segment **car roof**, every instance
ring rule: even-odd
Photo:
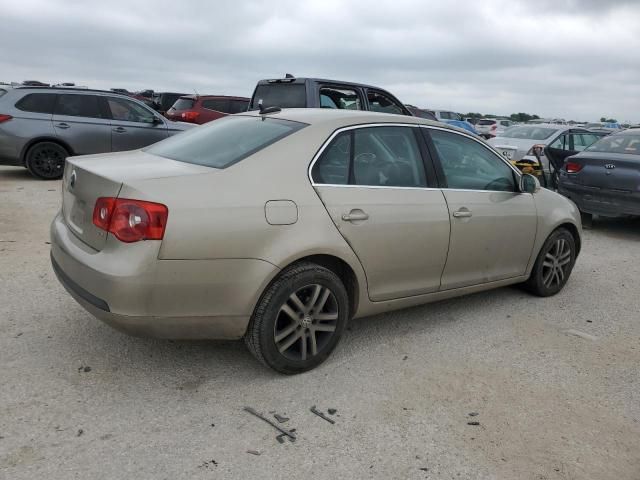
[[[273,113],[264,114],[263,116],[269,118],[277,118],[305,123],[311,125],[332,124],[337,128],[353,125],[378,123],[419,124],[426,125],[468,134],[469,132],[460,128],[439,122],[413,116],[358,110],[315,108],[292,108],[288,109],[283,109]],[[249,111],[237,115],[260,116],[259,111]]]
[[[293,77],[291,78],[285,78],[263,79],[258,81],[257,85],[274,84],[272,83],[299,84],[304,83],[307,81],[340,85],[369,88],[387,92],[384,88],[376,86],[355,82],[310,77]]]
[[[56,93],[62,92],[67,93],[103,93],[122,97],[127,98],[132,98],[127,95],[121,94],[121,93],[108,90],[93,89],[74,87],[58,87],[36,86],[18,86],[13,88],[18,91],[28,90],[39,91],[50,91]]]
[[[204,99],[213,98],[222,98],[251,101],[250,100],[250,98],[246,97],[233,96],[221,95],[205,95],[190,94],[186,95],[181,95],[180,98],[192,99],[193,100],[200,98],[206,98]]]

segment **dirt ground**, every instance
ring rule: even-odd
[[[554,298],[537,299],[513,287],[355,321],[331,359],[314,371],[294,377],[280,376],[260,366],[239,342],[176,342],[131,338],[108,327],[85,312],[58,284],[49,263],[48,226],[60,204],[60,183],[34,180],[22,169],[0,167],[0,479],[207,479],[211,478],[418,479],[550,479],[639,480],[640,472],[640,222],[632,220],[598,221],[584,236],[583,250],[567,288]],[[296,429],[297,442],[278,443],[275,429],[242,410],[247,405],[271,417],[273,411],[290,419],[281,426]],[[333,425],[308,411],[314,404],[321,410],[336,409]]]

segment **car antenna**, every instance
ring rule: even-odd
[[[195,93],[196,99],[199,97],[199,94],[195,88],[193,88],[193,89]]]
[[[258,101],[259,113],[260,115],[264,115],[272,113],[276,113],[281,111],[281,108],[276,106],[264,107],[262,98]]]

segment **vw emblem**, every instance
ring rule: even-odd
[[[615,165],[613,164],[605,164],[605,168],[608,169],[614,169],[615,167]]]
[[[77,176],[76,172],[77,171],[73,170],[70,176],[70,178],[69,182],[70,188],[74,188],[76,182]]]

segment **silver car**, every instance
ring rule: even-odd
[[[65,158],[71,155],[80,155],[138,149],[164,139],[173,134],[194,127],[190,124],[167,120],[137,100],[115,93],[84,89],[35,87],[19,87],[0,91],[0,164],[7,165],[25,166],[34,176],[44,179],[54,179],[62,177]]]
[[[534,176],[523,175],[483,141],[459,129],[421,118],[361,111],[318,109],[272,109],[229,116],[135,152],[70,158],[64,172],[62,209],[51,225],[51,257],[54,271],[67,290],[85,309],[112,326],[136,335],[189,339],[204,338],[243,339],[258,360],[282,373],[298,373],[317,366],[330,355],[350,319],[519,283],[541,297],[557,294],[568,280],[582,243],[579,210],[566,198],[540,187]]]
[[[538,163],[532,149],[536,145],[547,146],[565,151],[578,152],[582,151],[598,140],[600,136],[585,129],[572,127],[568,125],[548,124],[536,124],[534,125],[521,125],[510,127],[494,138],[488,140],[489,144],[501,153],[509,160],[513,162],[524,160]],[[542,152],[541,156],[542,166],[545,172],[549,173],[549,161]]]

